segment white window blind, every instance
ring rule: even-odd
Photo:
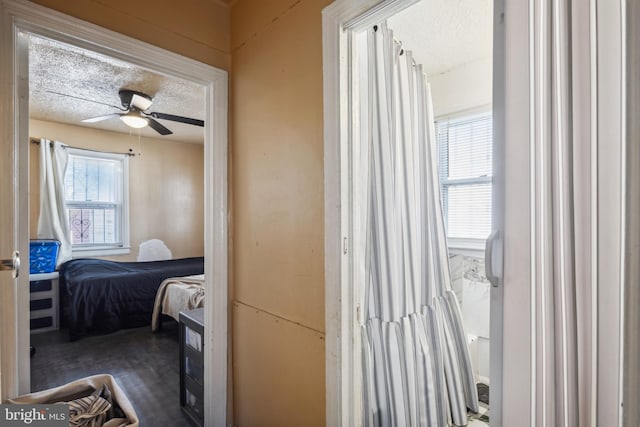
[[[491,229],[492,180],[492,120],[491,111],[455,118],[436,121],[436,131],[439,154],[439,171],[443,206],[448,239],[470,239],[483,240],[487,238]]]

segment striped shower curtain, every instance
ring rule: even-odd
[[[366,281],[363,301],[362,345],[364,424],[368,426],[461,426],[467,424],[467,408],[478,412],[477,393],[458,302],[451,288],[448,256],[439,189],[432,105],[429,89],[421,66],[414,63],[411,52],[404,50],[394,41],[392,31],[383,23],[368,31],[361,43],[366,44],[367,58],[361,58],[359,107],[360,111],[359,142],[353,150],[359,164],[355,195],[361,212],[366,248],[363,252],[362,280]]]

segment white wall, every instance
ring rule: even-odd
[[[435,118],[458,114],[462,112],[489,107],[492,101],[492,58],[487,58],[461,65],[444,73],[428,76],[432,94]]]

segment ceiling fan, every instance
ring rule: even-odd
[[[126,89],[122,89],[118,91],[122,107],[110,106],[121,110],[123,112],[114,113],[86,119],[81,122],[89,123],[93,123],[102,121],[117,117],[130,127],[135,128],[141,128],[148,126],[157,132],[162,135],[169,135],[174,133],[155,119],[162,119],[203,127],[205,121],[196,119],[158,112],[148,112],[153,102],[152,97],[141,92]],[[79,98],[92,102],[103,103],[82,98]]]

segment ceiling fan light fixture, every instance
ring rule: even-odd
[[[119,96],[121,100],[122,108],[104,103],[83,98],[79,98],[71,95],[62,95],[98,103],[113,107],[121,111],[119,112],[88,118],[81,121],[85,123],[96,123],[113,118],[117,117],[129,127],[138,129],[148,126],[153,130],[162,136],[171,135],[173,132],[155,119],[167,120],[202,127],[204,127],[204,121],[197,119],[158,112],[145,112],[152,105],[152,98],[144,93],[125,89],[119,90]]]
[[[148,119],[144,117],[138,112],[134,111],[131,111],[126,114],[121,115],[120,118],[127,126],[134,128],[142,128],[148,125]]]

